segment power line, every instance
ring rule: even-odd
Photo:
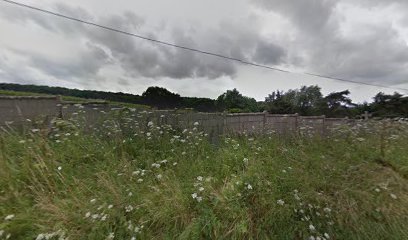
[[[9,0],[1,0],[1,1],[21,7],[27,8],[33,10],[55,16],[73,21],[92,26],[100,28],[106,30],[122,34],[159,44],[202,54],[220,58],[237,62],[247,65],[258,67],[281,72],[290,73],[297,73],[286,70],[256,63],[247,61],[245,60],[227,56],[220,54],[202,50],[185,46],[174,44],[172,43],[151,38],[133,33],[103,25],[77,18],[65,15],[55,12],[25,4]],[[408,89],[404,88],[393,87],[384,85],[366,83],[357,81],[350,80],[328,76],[323,75],[314,73],[309,73],[305,72],[299,74],[307,75],[315,77],[328,79],[336,81],[346,82],[356,84],[371,86],[375,87],[386,88],[396,90],[408,91]]]

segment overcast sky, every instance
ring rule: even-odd
[[[187,0],[118,0],[114,1],[100,0],[17,0],[17,1],[157,39],[297,72],[311,72],[368,83],[408,88],[408,1],[404,0]],[[140,94],[149,86],[162,86],[183,96],[216,97],[226,90],[236,88],[244,94],[260,100],[276,89],[285,90],[303,85],[320,85],[324,93],[349,89],[352,93],[353,100],[360,102],[371,99],[379,90],[392,94],[393,90],[339,82],[298,74],[291,74],[262,69],[164,46],[68,21],[22,8],[0,1],[0,82],[61,86],[73,88],[118,91]]]

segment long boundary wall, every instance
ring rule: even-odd
[[[220,135],[226,133],[246,133],[250,134],[261,133],[294,134],[300,131],[324,135],[333,128],[340,125],[349,124],[355,120],[341,118],[327,118],[324,116],[300,116],[296,114],[291,114],[283,115],[279,114],[257,113],[242,113],[236,114],[184,112],[169,110],[164,111],[160,110],[144,111],[133,110],[133,116],[139,115],[143,115],[147,121],[152,121],[159,125],[168,124],[181,129],[190,128],[197,122],[199,127],[212,136]],[[58,117],[64,119],[69,119],[75,115],[80,115],[84,116],[86,125],[93,127],[97,122],[116,110],[124,110],[107,104],[95,103],[78,104],[70,103],[62,103],[58,97],[10,97],[0,96],[0,126],[9,125],[19,125],[33,121],[48,122],[50,119]]]

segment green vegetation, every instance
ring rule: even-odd
[[[233,113],[246,112],[256,112],[267,111],[274,114],[292,114],[297,113],[304,116],[325,115],[328,117],[341,117],[360,118],[366,111],[370,113],[375,117],[387,118],[396,117],[403,117],[408,118],[408,98],[398,93],[390,95],[379,93],[374,97],[372,103],[354,104],[349,97],[350,92],[347,90],[331,93],[326,96],[322,95],[320,87],[316,86],[303,86],[299,89],[291,89],[286,92],[280,91],[273,92],[266,97],[264,102],[258,102],[253,98],[242,95],[237,89],[229,90],[219,96],[216,100],[207,98],[183,97],[164,88],[158,87],[149,87],[141,96],[132,94],[72,89],[57,87],[11,84],[0,83],[0,91],[6,92],[13,91],[21,92],[23,95],[27,95],[31,92],[35,94],[62,95],[63,99],[67,99],[81,102],[85,99],[99,99],[111,102],[116,104],[120,103],[135,104],[136,107],[144,107],[148,106],[159,109],[191,109],[202,112],[229,112]],[[16,92],[10,92],[14,95]]]
[[[150,107],[146,105],[136,104],[123,102],[107,101],[99,99],[88,99],[79,97],[69,96],[61,96],[61,100],[65,102],[76,103],[81,104],[93,102],[91,103],[106,103],[118,106],[128,107],[129,108],[146,109],[150,109]],[[14,91],[4,90],[0,90],[0,96],[54,96],[52,95],[39,93],[27,92]]]
[[[222,137],[216,145],[208,142],[198,123],[187,130],[175,129],[166,125],[160,126],[148,121],[149,113],[121,112],[121,118],[110,118],[103,120],[93,132],[83,132],[80,128],[80,116],[75,120],[54,122],[55,127],[49,130],[31,126],[21,133],[10,131],[0,134],[0,240],[10,235],[10,239],[145,239],[315,239],[408,239],[408,148],[408,128],[405,122],[370,122],[351,127],[341,127],[328,138],[312,137],[286,137],[273,135]]]

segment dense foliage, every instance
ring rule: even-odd
[[[291,114],[296,113],[307,116],[316,115],[325,115],[328,117],[341,117],[360,118],[366,111],[375,117],[408,117],[408,97],[398,93],[390,95],[379,93],[373,98],[373,102],[360,104],[353,103],[349,96],[350,92],[347,90],[331,93],[324,97],[319,86],[303,86],[299,89],[291,89],[286,92],[282,91],[274,91],[266,97],[264,102],[258,102],[253,98],[242,95],[237,89],[229,90],[219,96],[216,100],[207,98],[183,97],[164,88],[158,87],[149,87],[141,96],[132,94],[73,89],[54,87],[29,85],[11,84],[0,83],[0,90],[7,90],[57,95],[69,96],[90,99],[102,99],[110,101],[149,105],[154,108],[163,109],[183,109],[187,108],[203,112],[211,112],[222,111],[235,113],[236,112],[257,112],[266,111],[277,114]]]

